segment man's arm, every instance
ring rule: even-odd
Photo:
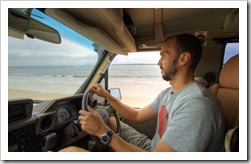
[[[130,120],[136,122],[140,122],[151,119],[155,117],[156,117],[157,113],[153,111],[150,106],[147,106],[141,109],[136,109],[124,104],[115,98],[108,92],[104,89],[102,87],[100,84],[95,84],[90,87],[90,91],[100,96],[105,98],[111,105],[120,115],[128,120]]]
[[[97,138],[101,138],[101,135],[107,132],[107,131],[111,129],[104,123],[102,118],[101,117],[98,112],[88,106],[87,108],[89,112],[81,110],[79,112],[80,115],[79,118],[81,126],[81,128],[85,131],[90,134],[99,137]],[[124,141],[124,140],[114,133],[111,138],[109,145],[114,151],[125,152],[135,152],[144,151],[144,150],[138,147]]]
[[[128,143],[118,136],[114,134],[113,135],[109,144],[109,145],[114,151],[119,152],[145,152],[145,150],[138,147],[129,143]],[[172,148],[172,147],[165,143],[165,141],[161,139],[157,146],[156,147],[153,151],[156,152],[176,152],[176,150]]]
[[[106,133],[110,129],[103,121],[101,117],[98,112],[88,106],[87,108],[89,112],[81,110],[79,113],[80,113],[79,119],[81,124],[81,128],[88,133],[92,135],[94,135],[100,138],[102,134]],[[145,150],[140,148],[125,141],[116,134],[114,133],[112,136],[110,141],[108,145],[115,151],[118,152],[145,152]],[[168,145],[162,140],[161,139],[154,151],[165,152],[171,151],[175,151],[173,148]],[[77,147],[73,146],[71,146],[60,150],[60,152],[80,152],[87,151],[87,150]]]
[[[79,120],[80,118],[81,127],[82,129],[92,135],[94,135],[100,138],[101,138],[101,135],[105,133],[110,129],[103,121],[98,112],[88,106],[87,108],[89,112],[81,110],[79,113],[80,113]],[[140,148],[125,141],[117,135],[114,133],[112,136],[110,141],[108,145],[115,151],[118,152],[144,152],[145,150]],[[175,151],[173,148],[168,145],[162,140],[160,140],[154,151],[163,151],[161,152]]]
[[[174,149],[165,142],[164,140],[160,139],[160,140],[156,147],[153,151],[156,152],[176,152],[176,150]]]
[[[110,142],[108,145],[116,152],[145,152],[145,150],[140,148],[125,141],[117,135],[115,134],[113,134]]]

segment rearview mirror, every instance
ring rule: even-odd
[[[59,32],[51,27],[36,20],[32,18],[27,14],[22,13],[20,10],[21,9],[10,9],[9,7],[8,12],[8,22],[9,36],[17,38],[23,38],[23,37],[26,33],[26,35],[31,38],[35,38],[49,42],[56,43],[58,44],[61,43],[61,38]]]
[[[121,100],[122,99],[120,89],[118,88],[113,88],[109,89],[110,94],[118,100]]]

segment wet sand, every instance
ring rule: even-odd
[[[48,100],[56,98],[69,96],[68,94],[58,93],[48,93],[32,91],[27,90],[15,89],[8,89],[8,96],[9,100],[11,98],[30,98],[34,100]]]
[[[57,93],[50,93],[31,91],[27,90],[13,89],[9,89],[8,92],[8,98],[30,98],[34,100],[49,100],[57,98],[61,98],[65,97],[70,96],[69,94]],[[140,93],[138,93],[133,96],[133,92],[131,90],[131,93],[128,87],[123,87],[121,88],[120,89],[122,94],[122,98],[121,102],[133,107],[143,107],[147,105],[153,101],[155,97],[155,94],[152,95],[152,98],[149,94],[147,97],[143,97],[143,98],[138,95]],[[147,88],[146,90],[143,92],[146,92]],[[144,95],[144,94],[145,93],[141,94]]]

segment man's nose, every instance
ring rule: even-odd
[[[157,64],[160,66],[161,66],[161,60],[160,58]]]

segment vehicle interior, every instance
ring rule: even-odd
[[[239,53],[234,55],[228,62],[223,63],[225,47],[229,43],[239,43],[239,8],[38,8],[34,9],[30,8],[25,10],[8,8],[8,36],[14,38],[22,38],[25,36],[53,45],[61,44],[62,37],[59,31],[39,21],[33,17],[32,11],[36,10],[68,27],[82,36],[86,37],[98,46],[97,51],[99,56],[95,65],[86,79],[78,87],[72,95],[68,96],[38,101],[32,98],[19,96],[13,98],[9,98],[8,105],[8,152],[40,152],[57,151],[67,146],[73,145],[81,147],[93,152],[114,151],[107,146],[103,146],[95,137],[90,135],[81,129],[78,123],[78,111],[84,109],[89,104],[99,112],[107,125],[109,121],[109,115],[114,114],[119,125],[119,120],[127,123],[152,138],[155,132],[156,124],[156,119],[150,120],[143,123],[137,123],[125,119],[118,114],[107,101],[100,97],[89,92],[89,88],[91,84],[100,83],[113,95],[119,100],[123,99],[123,93],[116,86],[111,88],[109,85],[109,68],[113,60],[120,56],[132,56],[134,52],[150,52],[159,51],[164,40],[169,37],[175,35],[185,33],[193,34],[197,36],[203,46],[203,54],[200,62],[195,71],[195,77],[204,77],[207,72],[213,72],[215,78],[207,83],[206,87],[216,95],[220,100],[223,106],[226,118],[228,130],[240,125],[239,124]],[[118,125],[117,134],[121,133]],[[239,151],[238,146],[234,151]],[[235,139],[234,145],[238,144]]]

